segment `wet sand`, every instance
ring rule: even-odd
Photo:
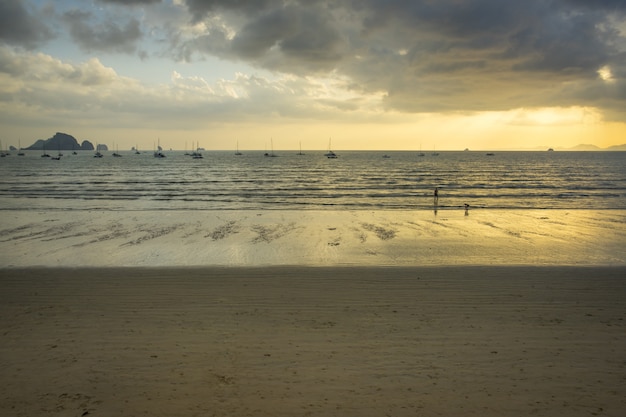
[[[626,267],[515,267],[511,266],[401,267],[272,267],[238,268],[16,268],[0,270],[0,415],[9,416],[432,416],[619,416],[626,407],[626,301]]]
[[[509,265],[626,265],[626,210],[475,210],[470,208],[468,215],[462,210],[417,211],[281,211],[70,211],[4,211],[0,225],[0,267],[129,266],[273,266],[277,265],[338,266]]]

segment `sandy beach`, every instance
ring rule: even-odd
[[[7,416],[429,416],[620,416],[626,408],[626,334],[625,329],[626,267],[480,267],[383,267],[141,268],[39,268],[2,270],[0,301],[0,414]]]
[[[7,416],[355,416],[620,416],[626,408],[625,320],[626,316],[626,214],[622,211],[555,210],[410,212],[406,211],[100,211],[4,211],[0,232],[0,335],[0,415]]]

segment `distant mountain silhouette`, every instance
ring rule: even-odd
[[[605,148],[602,148],[592,144],[579,144],[572,147],[559,147],[553,149],[560,151],[626,151],[626,144],[616,145]],[[546,150],[548,147],[542,146],[543,147],[532,148],[535,150]]]
[[[86,140],[79,144],[77,140],[72,136],[68,134],[57,132],[54,136],[46,140],[42,139],[37,140],[34,144],[27,148],[24,149],[29,150],[42,150],[44,149],[53,151],[58,150],[94,150],[94,147],[92,143]]]
[[[588,151],[596,151],[601,150],[601,148],[595,145],[589,144],[580,144],[570,148],[566,148],[569,150]]]
[[[589,144],[580,144],[573,147],[567,148],[560,148],[561,150],[580,151],[626,151],[626,144],[616,145],[605,148],[602,148],[595,145]]]

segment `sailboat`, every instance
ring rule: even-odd
[[[328,152],[323,155],[330,159],[336,159],[337,157],[337,156],[331,149],[331,139],[329,139],[329,141]]]
[[[6,151],[2,150],[2,145],[0,140],[0,157],[5,157],[10,155],[10,151],[9,153],[8,149],[8,147]]]
[[[100,152],[100,148],[99,144],[96,144],[96,151],[94,155],[94,158],[102,158],[104,155]]]
[[[160,145],[160,140],[159,138],[158,143],[157,149],[154,153],[154,157],[157,158],[165,158],[166,156],[162,151],[162,149]]]
[[[198,145],[195,150],[191,153],[191,155],[193,159],[203,159],[203,155],[199,152],[200,147],[199,146],[199,142]],[[193,142],[192,144],[192,149],[193,147]]]
[[[48,157],[49,159],[50,155],[46,153],[45,148],[45,142],[42,146],[42,153],[41,157]]]
[[[237,142],[235,155],[239,156],[243,154],[239,151],[238,140]]]
[[[299,147],[300,149],[297,155],[304,155],[304,153],[302,153],[301,141],[300,140]]]
[[[274,154],[273,145],[273,139],[271,139],[271,153],[269,153],[265,152],[264,156],[269,157],[274,157],[278,156]]]
[[[60,151],[56,157],[51,157],[52,160],[60,160],[63,155]]]
[[[21,140],[18,140],[18,151],[17,155],[20,156],[25,156],[25,154],[21,146]]]

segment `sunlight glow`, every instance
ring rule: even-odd
[[[607,65],[605,65],[597,71],[598,74],[601,79],[606,82],[613,82],[614,80],[610,67]]]
[[[566,108],[553,107],[534,109],[519,109],[507,112],[508,124],[517,125],[544,126],[567,126],[599,123],[601,120],[601,115],[596,109],[585,107],[574,106]]]

